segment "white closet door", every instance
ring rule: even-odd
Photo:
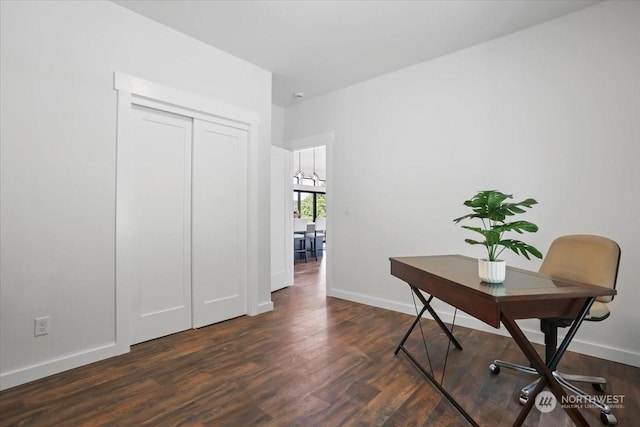
[[[199,120],[194,120],[192,211],[192,253],[193,327],[199,327],[247,314],[247,262],[246,258],[247,238],[247,151],[248,135],[247,131]]]
[[[119,209],[122,209],[127,222],[125,239],[130,243],[126,247],[127,272],[125,276],[132,292],[132,344],[188,329],[192,327],[190,250],[191,246],[191,157],[192,119],[156,110],[133,106],[132,137],[125,156],[120,157],[127,163],[122,169],[126,175],[119,190],[123,195],[119,200]]]

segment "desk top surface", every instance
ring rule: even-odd
[[[437,256],[395,257],[390,260],[412,267],[417,270],[458,284],[480,293],[486,294],[499,299],[512,296],[543,296],[547,297],[554,294],[576,294],[594,296],[615,295],[615,290],[587,284],[550,277],[534,272],[511,267],[507,267],[506,280],[500,284],[493,284],[482,282],[478,276],[477,259],[458,255],[439,255]]]
[[[506,280],[501,284],[490,284],[481,281],[478,276],[477,259],[458,255],[440,255],[436,256],[391,257],[391,274],[415,288],[420,289],[478,318],[495,327],[499,325],[502,311],[508,311],[513,318],[541,318],[566,316],[571,317],[576,314],[583,303],[591,297],[615,295],[617,291],[613,289],[546,276],[538,273],[507,266]]]

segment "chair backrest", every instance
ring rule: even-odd
[[[294,218],[294,232],[306,232],[307,230],[307,226],[308,220],[305,218]]]
[[[604,237],[592,235],[569,235],[560,237],[553,241],[544,259],[539,271],[548,276],[577,281],[584,283],[611,288],[615,288],[621,251],[619,245],[614,241]],[[606,302],[611,301],[613,297],[597,297],[597,301]]]
[[[326,218],[324,217],[317,217],[315,221],[315,226],[316,231],[325,231],[326,229]]]

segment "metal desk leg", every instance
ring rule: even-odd
[[[412,290],[424,306],[424,307],[420,315],[421,316],[425,308],[428,311],[439,326],[456,348],[462,350],[463,348],[443,322],[435,311],[430,305],[430,302],[435,298],[431,295],[427,301],[424,296],[420,291],[420,290],[412,286],[411,287]],[[415,324],[412,326],[415,327]]]
[[[410,327],[406,332],[399,344],[394,352],[396,356],[400,350],[401,349],[413,330],[420,320],[422,316],[427,309],[427,305],[425,305],[416,317],[416,318]]]
[[[429,372],[424,369],[424,368],[413,356],[404,346],[400,346],[399,348],[410,360],[414,365],[441,393],[458,411],[473,427],[480,427],[473,419],[446,390]]]
[[[579,315],[576,319],[550,362],[549,366],[546,365],[530,342],[526,337],[513,318],[506,310],[502,309],[501,321],[509,332],[516,343],[528,359],[531,364],[538,372],[541,376],[541,379],[514,423],[513,426],[521,426],[534,404],[537,394],[541,391],[544,386],[548,384],[551,391],[560,403],[567,393],[553,375],[550,366],[555,368],[560,360],[577,331],[589,310],[595,298],[590,298],[584,305]],[[564,409],[575,424],[582,427],[588,427],[587,422],[577,408],[568,407]]]
[[[480,427],[473,419],[444,388],[441,383],[436,380],[433,375],[426,370],[415,358],[404,345],[411,333],[419,322],[425,311],[429,311],[434,319],[450,340],[458,349],[462,350],[462,347],[450,331],[431,307],[430,304],[434,297],[430,296],[428,301],[418,289],[412,286],[411,288],[423,305],[423,307],[405,334],[394,352],[396,355],[401,351],[405,354],[414,365],[440,392],[458,411],[473,427]]]

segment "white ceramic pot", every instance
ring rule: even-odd
[[[505,280],[506,274],[506,262],[502,260],[491,261],[484,259],[478,259],[478,273],[480,278],[483,282],[492,283],[501,283]]]

